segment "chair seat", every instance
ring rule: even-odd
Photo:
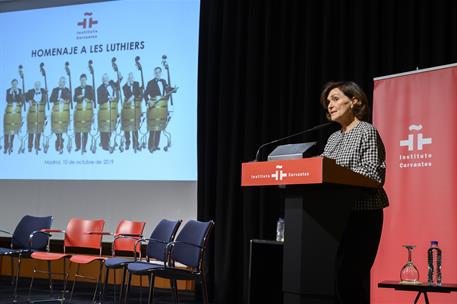
[[[154,274],[158,277],[180,280],[193,280],[197,277],[200,276],[200,272],[195,272],[191,270],[173,267],[163,267],[156,270],[154,270]]]
[[[128,263],[132,263],[135,261],[131,258],[123,257],[117,257],[115,258],[110,258],[106,259],[105,264],[106,267],[109,268],[121,268],[128,264]]]
[[[74,255],[70,258],[70,262],[76,263],[79,264],[86,264],[90,263],[94,261],[101,260],[105,260],[105,257],[86,255]]]
[[[16,249],[6,248],[0,247],[0,256],[10,255],[13,256],[19,256],[19,255],[24,258],[29,258],[34,251],[35,253],[35,250],[25,249]]]
[[[9,248],[0,247],[0,255],[6,255],[17,254],[19,251],[15,249]]]
[[[70,256],[69,254],[61,253],[42,252],[35,252],[31,254],[31,256],[33,259],[50,261],[59,260]]]
[[[163,268],[163,265],[161,264],[155,264],[147,262],[135,262],[133,263],[129,263],[128,266],[128,271],[134,274],[138,274],[136,275],[143,274],[147,274],[156,269]]]

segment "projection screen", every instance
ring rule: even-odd
[[[9,211],[1,213],[2,225],[14,226],[23,214],[55,215],[55,225],[62,226],[72,217],[105,218],[109,228],[113,229],[120,219],[146,220],[150,229],[163,217],[187,219],[196,217],[197,145],[197,89],[199,0],[126,0],[96,2],[80,1],[43,1],[38,9],[36,1],[6,2],[0,4],[0,25],[3,30],[0,35],[0,90],[4,95],[1,119],[0,187],[2,206]]]

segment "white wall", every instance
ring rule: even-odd
[[[22,216],[27,214],[44,216],[49,215],[54,216],[53,228],[64,229],[69,219],[73,217],[92,219],[101,218],[106,220],[105,231],[114,231],[120,219],[125,219],[146,222],[145,233],[147,237],[162,218],[173,219],[181,219],[185,222],[190,219],[195,219],[197,215],[197,182],[115,181],[8,181],[2,180],[0,184],[0,229],[12,231]]]

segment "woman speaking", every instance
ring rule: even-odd
[[[371,124],[365,121],[368,113],[368,103],[366,95],[360,87],[354,82],[331,82],[326,85],[321,95],[321,103],[327,112],[328,119],[341,125],[341,130],[334,133],[329,137],[322,156],[335,159],[337,164],[348,168],[353,171],[376,181],[383,185],[385,177],[385,149],[379,134]],[[370,271],[375,259],[380,239],[383,222],[383,208],[388,207],[388,198],[382,186],[375,189],[366,189],[364,193],[358,200],[354,201],[353,209],[343,235],[343,238],[337,253],[335,291],[338,302],[346,304],[370,303]]]

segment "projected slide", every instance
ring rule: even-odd
[[[109,180],[197,180],[196,144],[197,122],[197,77],[199,0],[126,0],[0,13],[0,26],[3,30],[0,35],[0,89],[5,99],[1,100],[1,161],[0,179]]]

